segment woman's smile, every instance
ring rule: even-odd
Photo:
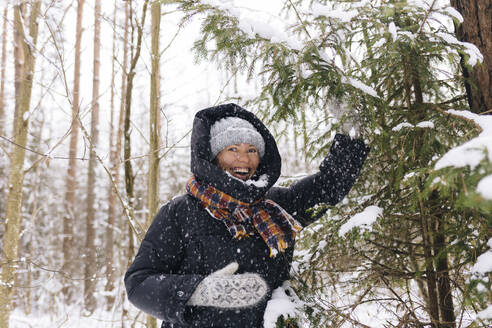
[[[217,163],[219,167],[228,172],[235,177],[244,181],[248,180],[255,172],[259,163],[259,156],[257,148],[255,146],[245,143],[231,145],[225,148],[217,154]]]

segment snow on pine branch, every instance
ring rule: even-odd
[[[446,7],[444,10],[448,15],[456,19],[460,24],[464,22],[464,20],[462,16],[455,8],[451,7]]]
[[[473,170],[485,157],[488,153],[488,160],[492,163],[492,116],[488,115],[480,115],[467,111],[447,110],[448,113],[470,119],[482,128],[482,132],[476,137],[450,150],[437,161],[434,168],[437,170],[447,167],[463,167],[468,166]]]
[[[314,17],[318,17],[322,16],[324,17],[336,19],[342,22],[349,22],[360,13],[356,10],[336,9],[330,6],[314,3],[311,9],[308,13],[314,16]]]
[[[440,43],[444,42],[453,45],[461,47],[463,52],[467,55],[467,64],[474,66],[478,63],[483,62],[483,56],[474,44],[457,40],[455,35],[453,19],[461,23],[464,21],[462,15],[450,5],[449,1],[445,0],[412,0],[407,2],[406,10],[415,14],[427,13],[423,22],[423,31],[428,34],[429,38],[435,42]],[[309,13],[316,17],[322,16],[339,20],[340,22],[345,23],[349,22],[354,18],[365,14],[357,9],[366,6],[368,1],[349,3],[349,7],[345,6],[338,8],[331,6],[316,4],[313,5]],[[391,35],[393,42],[409,40],[415,39],[417,35],[406,31],[401,31],[392,20],[387,27],[387,32]],[[387,9],[387,4],[381,4],[381,8],[383,8]],[[342,4],[338,3],[338,5],[348,5]]]
[[[358,80],[351,77],[342,76],[342,83],[348,84],[362,91],[367,94],[376,98],[380,98],[379,97],[376,91],[371,87]]]
[[[298,297],[294,296],[295,294],[294,290],[292,289],[289,281],[285,281],[282,286],[279,287],[273,291],[271,299],[268,301],[264,316],[264,328],[275,328],[277,320],[281,315],[285,318],[291,317],[293,318],[297,317],[301,314],[301,310],[303,306],[303,303]]]
[[[303,43],[299,40],[297,36],[291,36],[283,30],[288,30],[288,24],[279,17],[268,14],[268,18],[275,18],[276,24],[270,19],[266,18],[267,13],[245,8],[238,8],[234,1],[203,0],[202,2],[220,10],[237,19],[238,21],[238,28],[250,38],[255,39],[256,35],[275,43],[281,43],[293,50],[301,51],[303,48]],[[376,91],[371,87],[356,79],[351,77],[342,77],[342,82],[362,91],[367,94],[374,97],[379,98]],[[332,17],[336,17],[341,19],[347,17],[347,11],[343,10],[335,11],[328,11],[326,6],[316,5],[312,5],[317,15],[322,13],[326,14],[331,13]],[[333,64],[333,61],[325,57],[327,63]],[[357,11],[352,11],[355,16]],[[302,76],[307,77],[307,73]]]
[[[462,42],[456,39],[456,37],[450,34],[439,32],[435,34],[435,35],[449,44],[453,44],[456,45],[461,46],[463,50],[468,57],[467,60],[467,64],[474,66],[478,63],[483,62],[483,56],[478,48],[474,44],[466,42]]]
[[[437,161],[434,168],[437,170],[447,167],[456,167],[456,168],[468,166],[473,170],[488,156],[488,161],[492,164],[492,116],[488,115],[480,115],[467,111],[448,110],[447,112],[451,114],[464,117],[473,121],[482,129],[482,132],[476,137],[450,150]],[[492,175],[487,175],[479,181],[476,188],[476,192],[480,194],[484,199],[492,200]],[[492,264],[492,252],[489,256]]]
[[[431,128],[431,129],[435,127],[434,123],[431,121],[423,121],[421,122],[420,122],[415,125],[412,124],[407,122],[403,122],[392,128],[392,131],[398,132],[404,128]]]
[[[390,33],[392,36],[393,42],[397,42],[396,41],[398,38],[398,33],[396,25],[395,26],[394,22],[390,22],[388,26],[388,29]]]
[[[408,5],[414,7],[419,8],[422,10],[427,11],[436,10],[440,8],[445,8],[449,6],[449,0],[407,0]]]
[[[365,208],[362,212],[358,213],[353,216],[344,224],[340,228],[339,233],[340,237],[344,235],[352,229],[356,227],[360,227],[361,228],[370,230],[372,225],[383,212],[383,209],[377,206],[373,205]]]
[[[489,248],[486,252],[480,255],[477,259],[477,261],[472,268],[472,273],[479,276],[485,276],[487,273],[492,272],[492,238],[490,238],[487,243],[487,245]]]
[[[455,36],[455,28],[452,19],[456,20],[460,23],[464,22],[462,15],[455,9],[451,6],[448,0],[410,0],[408,4],[425,11],[429,11],[429,16],[425,23],[429,28],[428,32],[429,38],[435,42],[440,42],[444,41],[445,43],[460,46],[465,54],[468,56],[467,60],[467,64],[474,66],[478,63],[483,62],[483,56],[474,44],[457,40]],[[443,27],[446,32],[441,31]]]
[[[489,175],[481,179],[477,185],[476,191],[484,198],[487,199],[492,200],[492,175]]]
[[[249,38],[254,39],[257,35],[274,43],[281,43],[285,45],[290,49],[299,51],[303,49],[303,44],[295,37],[285,32],[288,28],[286,23],[279,17],[264,11],[254,10],[250,8],[241,7],[236,4],[236,1],[202,0],[202,3],[207,4],[222,11],[238,20],[238,28],[248,36]]]
[[[478,318],[484,320],[492,320],[492,305],[490,305],[484,310],[480,311],[477,315]]]

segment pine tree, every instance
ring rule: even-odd
[[[473,167],[436,167],[437,162],[451,149],[481,133],[480,127],[453,110],[469,110],[461,85],[460,54],[471,67],[483,59],[475,45],[457,41],[452,22],[461,20],[461,15],[442,1],[288,1],[284,8],[287,33],[251,15],[246,19],[226,3],[215,1],[181,1],[181,9],[188,13],[187,19],[198,13],[203,14],[202,37],[195,45],[197,57],[214,60],[230,71],[243,69],[251,79],[263,75],[266,82],[257,98],[246,105],[262,107],[266,118],[291,120],[307,108],[319,121],[310,134],[316,153],[325,154],[333,134],[347,118],[356,117],[363,127],[363,135],[373,148],[356,185],[343,204],[328,208],[327,214],[314,227],[306,229],[298,245],[308,260],[298,270],[299,290],[308,302],[306,317],[318,326],[360,325],[352,315],[362,304],[375,303],[384,308],[391,326],[409,326],[454,327],[463,321],[463,314],[483,308],[490,301],[490,295],[473,289],[473,280],[468,273],[478,254],[483,253],[492,230],[490,201],[475,192],[478,181],[492,173],[492,164],[483,153],[479,164]],[[370,226],[340,231],[354,215],[370,207],[380,210],[377,220]],[[325,108],[333,112],[336,107],[346,108],[344,117],[325,124]],[[476,326],[486,325],[477,319]],[[345,300],[343,306],[337,296]]]

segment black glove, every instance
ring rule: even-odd
[[[334,139],[329,152],[320,165],[320,171],[327,174],[339,174],[344,177],[347,174],[358,176],[360,170],[371,148],[367,146],[362,139],[353,139],[347,135],[337,134]]]

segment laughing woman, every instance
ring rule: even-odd
[[[275,140],[262,122],[252,113],[234,104],[228,104],[200,110],[195,116],[191,141],[191,177],[186,186],[187,193],[171,200],[160,209],[141,244],[139,251],[125,276],[125,284],[130,302],[143,311],[162,320],[162,327],[237,327],[263,328],[263,315],[272,291],[288,279],[296,234],[313,220],[305,211],[319,203],[335,204],[345,197],[352,186],[368,153],[368,148],[361,139],[353,140],[346,135],[337,134],[328,154],[320,166],[320,172],[303,178],[287,188],[274,186],[281,173],[281,160]]]

